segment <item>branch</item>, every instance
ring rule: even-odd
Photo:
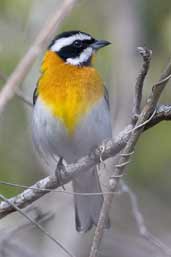
[[[62,5],[60,9],[58,5],[54,13],[54,15],[51,15],[49,20],[48,21],[45,25],[43,25],[42,29],[35,40],[35,41],[28,51],[22,59],[7,81],[0,93],[0,111],[1,113],[4,109],[6,105],[12,98],[17,90],[17,89],[26,76],[40,52],[47,46],[50,39],[51,39],[58,28],[61,22],[73,7],[76,0],[65,0]]]
[[[115,192],[116,190],[121,177],[125,174],[125,168],[129,162],[131,156],[134,151],[136,144],[144,129],[144,127],[142,127],[138,129],[133,129],[129,136],[128,141],[121,154],[118,162],[116,166],[115,165],[114,175],[110,178],[109,183],[108,189],[107,191],[111,192]],[[151,94],[148,98],[141,113],[138,118],[137,123],[136,121],[135,127],[138,127],[145,122],[149,118],[150,114],[154,112],[155,109],[161,94],[165,87],[170,77],[171,71],[171,63],[169,63],[168,66],[161,76],[160,80],[153,86]],[[93,241],[90,254],[89,257],[96,257],[103,236],[105,225],[105,221],[111,207],[112,202],[114,194],[110,194],[105,197],[104,201],[99,218],[99,220],[95,231],[95,235]]]
[[[132,113],[133,113],[132,121],[134,124],[137,120],[139,113],[140,115],[140,110],[142,98],[142,93],[144,81],[146,76],[149,69],[149,67],[151,59],[152,51],[146,48],[141,47],[137,47],[138,51],[141,55],[143,58],[143,62],[142,67],[140,73],[137,78],[135,87],[135,91],[134,102],[133,109]]]
[[[145,130],[146,130],[156,125],[162,121],[166,120],[165,121],[171,120],[171,105],[161,105],[157,107],[155,115],[153,119],[145,126]]]

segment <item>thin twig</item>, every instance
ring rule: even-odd
[[[57,240],[49,233],[38,223],[33,219],[27,215],[24,211],[19,208],[14,204],[12,203],[6,198],[2,195],[0,195],[0,198],[4,201],[11,205],[12,207],[16,209],[16,211],[20,213],[23,216],[29,221],[33,224],[45,235],[50,239],[58,246],[66,253],[67,253],[68,256],[73,257],[74,257],[65,247],[62,243]]]
[[[15,94],[16,91],[18,87],[25,78],[37,57],[42,50],[48,45],[49,41],[55,33],[59,26],[59,25],[64,18],[69,12],[75,4],[76,0],[65,0],[60,8],[57,5],[54,15],[50,15],[50,17],[47,22],[42,28],[40,32],[32,45],[13,72],[7,81],[0,93],[0,111],[1,113],[6,105]]]
[[[126,165],[122,165],[124,162],[125,164],[129,163],[129,160],[132,155],[129,155],[129,153],[133,152],[136,144],[140,136],[144,129],[142,128],[133,131],[129,136],[128,142],[123,150],[122,154],[120,157],[116,167],[115,166],[114,174],[110,179],[109,184],[109,188],[107,191],[111,192],[115,191],[121,178],[124,174]],[[166,69],[161,76],[159,82],[154,85],[152,89],[151,95],[148,97],[147,101],[144,106],[142,111],[138,118],[137,122],[134,126],[138,126],[143,123],[149,118],[150,114],[154,112],[155,109],[160,96],[166,85],[169,79],[165,80],[171,73],[171,63],[169,63]],[[93,240],[91,249],[89,257],[96,257],[100,246],[104,231],[105,225],[105,221],[111,207],[113,196],[114,195],[110,194],[105,197],[103,205],[100,214],[99,220],[95,231],[95,235]]]
[[[154,118],[157,111],[155,110],[154,110],[150,117],[145,121],[142,123],[137,125],[129,131],[128,130],[128,134],[130,132],[132,132],[141,128],[142,128],[146,127],[144,126],[150,123],[153,119]]]
[[[136,222],[140,235],[144,238],[149,242],[150,242],[155,246],[159,248],[164,254],[171,256],[171,249],[167,247],[164,243],[150,232],[148,230],[145,224],[145,221],[143,216],[138,205],[138,203],[137,198],[135,194],[126,183],[122,180],[120,182],[122,192],[126,192],[129,196],[131,204],[133,216],[134,216]]]
[[[154,87],[162,85],[164,83],[168,82],[170,80],[171,76],[171,74],[166,77],[160,79],[162,80],[158,80],[160,81],[155,84],[154,83]]]
[[[133,124],[136,123],[137,120],[141,110],[142,93],[144,81],[146,76],[149,69],[150,61],[151,61],[152,51],[144,47],[137,47],[138,51],[141,55],[143,58],[143,62],[141,70],[137,78],[135,88],[135,92],[133,108],[132,115],[132,120]]]
[[[171,105],[161,105],[157,107],[155,115],[153,119],[145,126],[145,130],[146,130],[156,125],[162,121],[166,121],[171,120]]]
[[[0,180],[0,184],[2,185],[11,186],[9,187],[13,187],[17,188],[16,187],[24,189],[31,189],[36,191],[36,190],[40,192],[40,191],[49,192],[60,193],[67,194],[72,196],[75,195],[88,196],[92,196],[103,195],[112,193],[113,195],[113,192],[106,192],[102,191],[104,192],[90,193],[80,193],[71,191],[63,190],[47,189],[40,188],[36,188],[32,186],[28,186],[14,183],[9,182]]]

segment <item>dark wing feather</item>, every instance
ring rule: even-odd
[[[110,109],[109,96],[109,94],[107,89],[104,85],[104,98],[107,104],[108,108],[109,109]]]

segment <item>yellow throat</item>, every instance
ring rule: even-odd
[[[76,126],[79,121],[104,94],[104,89],[103,82],[100,77],[95,68],[89,66],[87,67],[81,67],[67,64],[55,53],[51,51],[47,51],[44,58],[41,68],[42,74],[39,80],[37,90],[37,94],[50,110],[55,117],[61,120],[68,131],[69,134],[73,134]]]

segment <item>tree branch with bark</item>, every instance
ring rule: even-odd
[[[139,109],[141,102],[141,92],[143,88],[144,78],[146,77],[141,75],[144,74],[144,64],[141,71],[136,84],[135,96],[136,100],[135,103],[139,102],[138,103],[138,108],[136,107],[133,108],[134,112],[132,117],[137,117],[136,123],[132,118],[132,129],[128,136],[127,141],[123,149],[117,164],[116,164],[112,175],[109,181],[108,192],[115,192],[119,183],[121,178],[122,178],[126,171],[126,167],[129,163],[131,157],[137,143],[141,135],[144,130],[144,127],[151,114],[154,113],[157,107],[158,101],[165,87],[171,76],[171,63],[169,63],[167,67],[162,74],[158,82],[153,85],[151,93],[147,99],[139,115],[137,116],[136,110]],[[105,221],[111,207],[114,194],[110,194],[105,197],[103,205],[101,211],[94,238],[92,244],[91,251],[89,257],[95,257],[97,256],[101,241],[103,236],[105,225]],[[150,50],[141,47],[140,50],[144,57]],[[144,62],[148,62],[149,64],[149,59],[152,56],[149,54],[149,58],[144,58]],[[148,71],[149,65],[146,65]],[[141,76],[143,79],[138,80]]]

